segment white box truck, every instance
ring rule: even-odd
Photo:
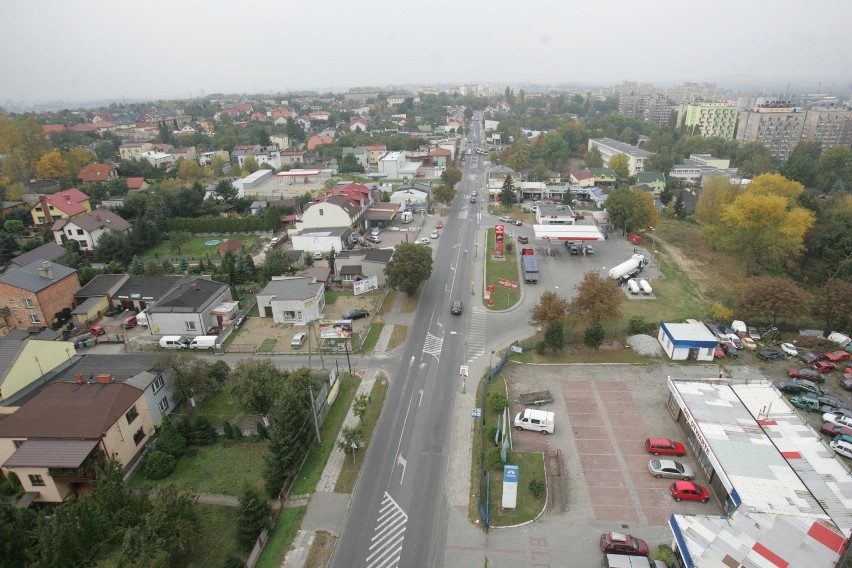
[[[535,409],[526,409],[517,414],[514,420],[514,426],[519,430],[529,430],[541,432],[543,434],[553,433],[555,425],[554,418],[554,412]]]

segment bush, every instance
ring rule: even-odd
[[[493,444],[496,436],[498,428],[496,424],[490,424],[485,431],[485,439]]]
[[[16,494],[22,490],[22,486],[18,477],[15,472],[7,472],[7,478],[0,486],[0,494],[8,496],[11,496]]]
[[[631,334],[641,334],[645,333],[647,327],[647,323],[643,316],[635,316],[630,318],[629,323],[629,330]]]
[[[190,441],[192,437],[192,425],[188,417],[182,417],[174,423],[175,428],[177,431],[185,440]]]
[[[186,450],[186,439],[180,434],[172,423],[168,416],[164,416],[161,423],[159,436],[156,442],[156,449],[166,453],[176,458],[182,456]]]
[[[191,444],[200,445],[205,445],[212,444],[215,440],[215,430],[207,417],[202,415],[197,415],[192,421],[191,428],[191,432],[189,440]]]
[[[487,450],[485,457],[486,466],[490,469],[497,470],[502,469],[504,464],[501,457],[501,451],[500,447],[494,447]]]
[[[546,345],[544,341],[538,341],[535,346],[535,349],[536,353],[540,355],[544,355],[546,349]]]
[[[176,463],[175,458],[171,455],[162,451],[154,450],[147,455],[143,466],[143,470],[147,478],[151,480],[158,480],[166,478],[174,471]]]
[[[531,493],[537,498],[543,498],[546,494],[546,487],[545,483],[541,480],[537,479],[533,479],[529,481],[528,487]]]
[[[235,425],[233,429],[233,436],[234,440],[239,440],[243,439],[244,436],[241,428],[239,425]]]
[[[509,404],[506,395],[500,392],[493,392],[488,395],[488,402],[490,407],[495,413],[499,413],[503,411]]]
[[[234,434],[233,429],[231,425],[228,421],[224,421],[223,424],[224,436],[229,439],[233,438]]]
[[[667,545],[660,545],[657,549],[651,556],[654,559],[663,561],[667,566],[677,566],[678,562],[677,557],[672,548]]]
[[[268,432],[266,428],[261,421],[256,423],[258,437],[262,440],[264,440],[268,439]]]

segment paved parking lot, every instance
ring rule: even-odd
[[[645,452],[643,445],[647,437],[669,437],[681,441],[683,437],[664,404],[668,397],[666,378],[670,375],[680,377],[714,377],[719,374],[716,366],[689,366],[573,365],[529,365],[510,363],[503,370],[509,389],[510,400],[515,401],[521,392],[549,389],[555,400],[541,408],[555,412],[556,429],[554,434],[547,436],[527,431],[513,433],[514,449],[521,451],[561,450],[567,474],[566,483],[568,510],[564,515],[569,518],[663,527],[672,513],[715,514],[723,510],[714,499],[706,504],[674,501],[668,491],[671,480],[652,478],[646,467],[653,457]],[[690,454],[679,459],[696,469],[699,484],[705,484]],[[512,416],[524,407],[514,401],[511,405]],[[548,515],[563,515],[550,511]]]

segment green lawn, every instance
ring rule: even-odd
[[[369,353],[374,349],[383,329],[384,325],[383,323],[374,323],[370,325],[364,344],[360,351],[363,353]]]
[[[256,439],[230,440],[219,438],[214,444],[207,446],[192,446],[178,462],[174,472],[167,478],[157,481],[147,480],[140,469],[131,478],[129,485],[136,488],[151,489],[160,484],[170,483],[185,491],[233,495],[238,496],[244,482],[263,490],[264,486],[263,482],[264,458],[267,454],[267,444]]]
[[[224,420],[232,420],[233,417],[241,413],[236,399],[224,390],[219,390],[203,399],[191,412],[192,415],[202,415],[206,416],[214,426],[221,426]]]
[[[204,242],[215,240],[223,241],[227,239],[242,242],[247,247],[258,239],[253,235],[221,235],[217,236],[200,236],[192,237],[181,249],[180,254],[172,250],[168,240],[147,251],[140,259],[144,262],[152,259],[161,260],[165,258],[177,263],[182,257],[190,261],[202,259],[207,254],[211,260],[217,260],[222,257],[218,252],[218,247],[221,242],[215,245],[207,246]]]
[[[262,342],[258,348],[256,353],[273,353],[278,340],[274,338],[265,338]]]
[[[353,296],[353,292],[346,290],[328,290],[328,289],[324,291],[325,303],[329,305],[336,303],[337,299],[342,296]]]
[[[492,296],[494,303],[492,309],[499,310],[506,309],[516,304],[520,299],[519,289],[515,290],[499,285],[498,280],[500,278],[523,285],[520,280],[517,257],[518,251],[516,246],[506,247],[509,241],[504,239],[504,260],[496,260],[492,258],[495,245],[495,234],[493,228],[487,230],[486,264],[486,285],[493,285],[495,290]],[[488,301],[483,299],[484,304],[488,307]]]
[[[290,491],[291,495],[310,493],[314,491],[331,452],[334,447],[345,417],[348,412],[355,394],[360,383],[360,377],[351,378],[344,372],[341,376],[341,388],[337,399],[327,416],[321,432],[322,436],[322,444],[313,443],[308,456],[296,481]]]
[[[200,567],[209,566],[223,566],[225,560],[229,553],[247,561],[248,554],[240,551],[236,538],[235,526],[239,522],[238,515],[238,508],[225,506],[200,504],[202,520],[201,524],[202,544],[200,548],[201,552],[194,564]]]
[[[283,508],[270,534],[269,539],[258,560],[255,568],[280,568],[285,554],[290,547],[301,525],[302,520],[306,512],[307,507]]]

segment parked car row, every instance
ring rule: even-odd
[[[671,485],[669,489],[673,499],[677,501],[697,501],[705,503],[710,499],[709,491],[705,487],[695,484],[691,479],[695,476],[691,468],[677,461],[665,460],[652,460],[649,464],[649,472],[657,478],[666,477],[676,479]],[[645,450],[656,456],[661,455],[683,456],[687,453],[685,446],[680,442],[670,440],[666,438],[648,438],[645,442]]]

